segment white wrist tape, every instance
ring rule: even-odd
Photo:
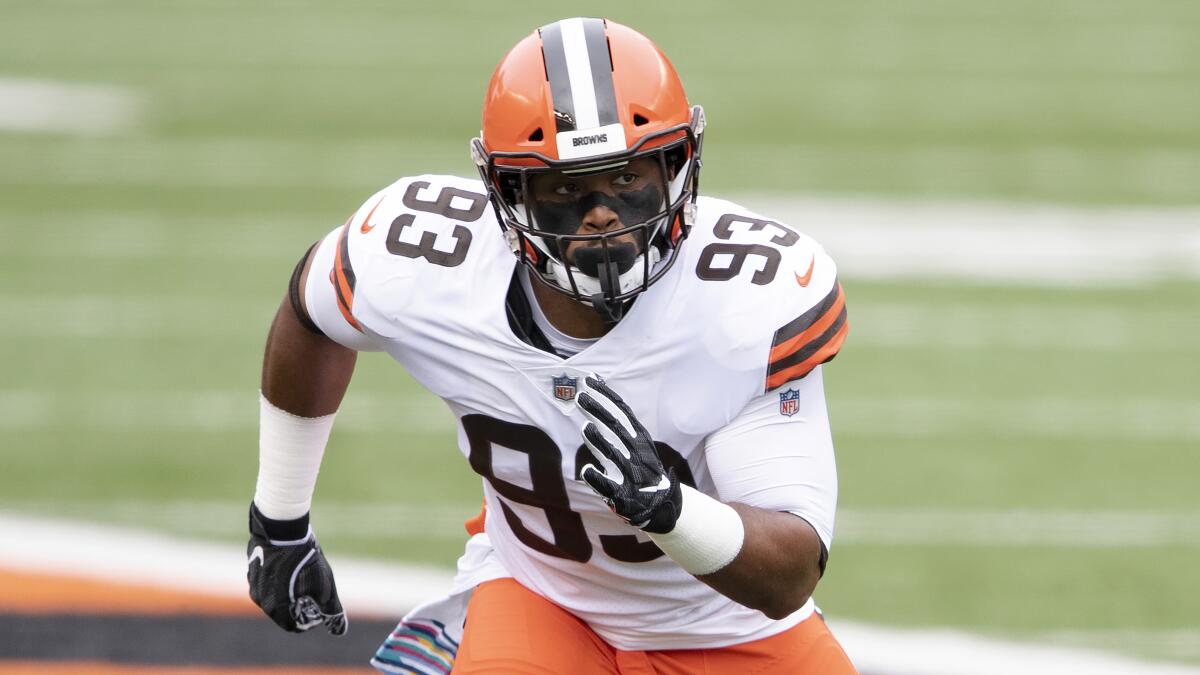
[[[681,485],[682,505],[679,517],[673,530],[665,534],[647,533],[650,538],[673,560],[686,571],[694,575],[703,575],[718,571],[733,561],[740,551],[744,540],[744,526],[740,516],[733,508],[686,485]]]
[[[288,520],[298,518],[309,512],[317,478],[326,444],[330,435],[336,413],[316,418],[309,418],[293,415],[271,404],[260,392],[259,468],[254,501],[261,513],[269,519]]]

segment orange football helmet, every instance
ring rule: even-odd
[[[671,63],[650,39],[621,24],[597,18],[570,18],[543,26],[514,46],[496,67],[484,100],[481,136],[471,141],[471,151],[514,254],[538,274],[531,275],[555,289],[593,306],[610,321],[618,320],[626,303],[664,275],[674,261],[693,222],[705,118],[701,106],[689,106],[682,84]],[[597,234],[578,234],[575,228],[551,227],[533,200],[529,182],[538,175],[557,172],[574,176],[618,172],[632,161],[652,157],[661,169],[661,183],[649,206],[637,213],[640,222],[622,222],[621,229]],[[567,244],[598,248],[597,263],[582,270],[564,257]],[[632,233],[638,242],[636,256],[614,254],[617,238],[629,239]]]

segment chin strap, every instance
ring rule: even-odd
[[[606,298],[613,297],[619,294],[620,284],[619,280],[620,274],[618,266],[615,262],[598,265],[597,271],[600,283],[601,291],[592,295],[589,299],[592,306],[606,323],[615,324],[622,318],[624,311],[624,303],[611,302]]]

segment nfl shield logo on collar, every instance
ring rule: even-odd
[[[799,402],[799,392],[795,389],[790,389],[780,393],[780,414],[786,416],[793,416],[798,412]]]
[[[555,399],[566,401],[573,401],[577,392],[577,388],[578,378],[570,377],[565,373],[561,375],[553,377],[553,392]]]

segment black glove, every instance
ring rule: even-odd
[[[576,404],[589,420],[582,430],[584,440],[597,462],[582,466],[579,477],[602,497],[613,511],[632,525],[648,532],[664,534],[674,529],[682,504],[680,484],[674,470],[665,471],[652,438],[625,402],[594,374],[584,378],[584,386],[576,396]],[[619,439],[618,447],[614,447],[608,437]],[[609,434],[607,438],[601,428]]]
[[[274,520],[265,518],[252,502],[249,517],[248,569],[247,574],[251,598],[277,625],[291,632],[302,632],[324,623],[332,635],[344,635],[348,628],[348,622],[338,596],[332,572],[310,528],[308,514],[296,520]]]

